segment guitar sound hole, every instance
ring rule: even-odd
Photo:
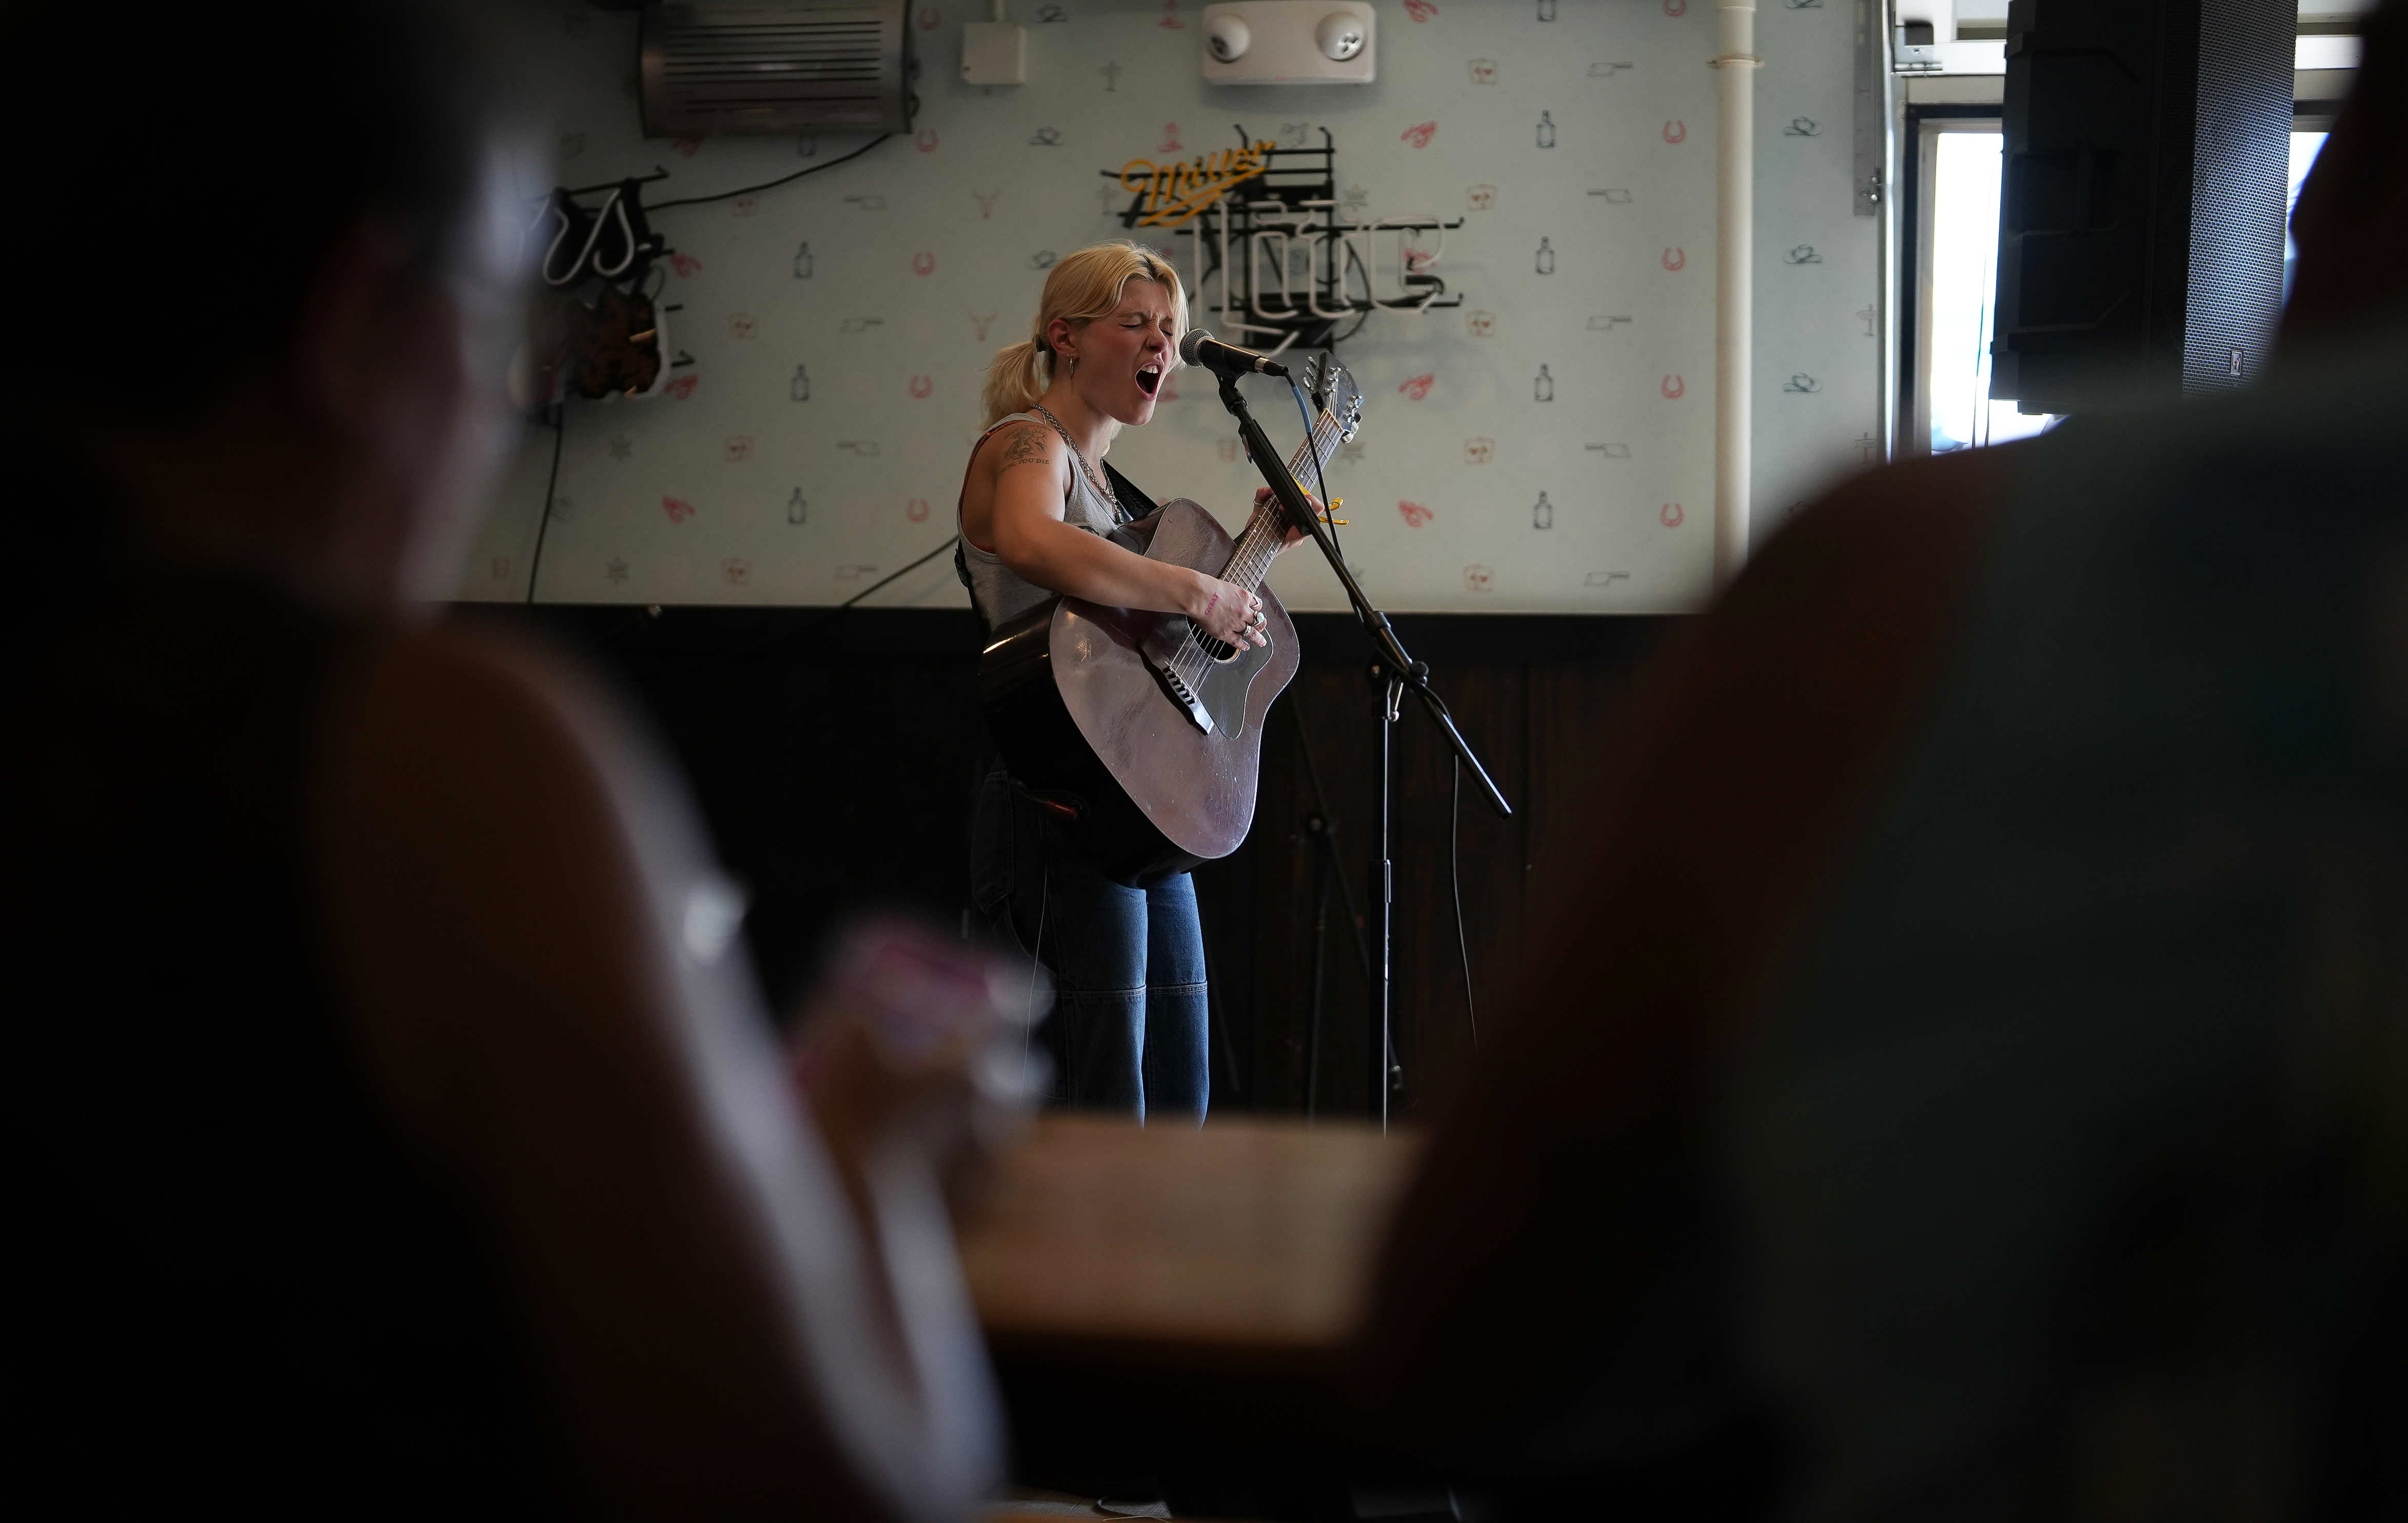
[[[1199,624],[1190,618],[1189,623],[1195,639],[1199,646],[1215,663],[1225,664],[1235,658],[1238,653],[1236,648],[1209,635]]]

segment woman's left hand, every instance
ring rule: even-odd
[[[1297,542],[1304,537],[1305,532],[1301,525],[1291,521],[1286,525],[1281,543],[1282,550]],[[1274,495],[1268,486],[1256,488],[1253,510],[1258,512],[1273,499]]]

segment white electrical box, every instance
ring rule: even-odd
[[[961,73],[964,83],[976,85],[1018,84],[1025,83],[1025,28],[1015,23],[991,22],[966,22],[963,27]]]
[[[1202,79],[1208,84],[1259,85],[1366,84],[1375,82],[1376,21],[1373,6],[1365,0],[1232,0],[1205,6],[1201,14]]]

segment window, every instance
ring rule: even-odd
[[[1991,343],[1994,333],[2003,137],[1996,122],[1927,123],[1928,254],[1919,266],[1926,272],[1922,418],[1916,438],[1931,454],[2024,438],[2043,431],[2055,419],[2049,414],[2024,414],[2011,402],[1990,398]]]
[[[2288,235],[2287,223],[2291,212],[2295,210],[2301,186],[2327,137],[2325,130],[2295,130],[2290,136],[2284,287],[2286,300],[2290,290],[2297,255],[2296,246]]]

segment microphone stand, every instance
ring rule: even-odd
[[[1371,603],[1341,557],[1332,538],[1240,394],[1235,375],[1217,372],[1221,402],[1236,420],[1247,452],[1290,518],[1314,539],[1342,587],[1374,650],[1370,679],[1380,693],[1379,851],[1370,886],[1376,930],[1376,968],[1371,1050],[1376,1110],[1383,1133],[1388,1126],[1392,1093],[1401,1085],[1402,1067],[1393,1059],[1393,734],[1406,692],[1412,693],[1499,817],[1512,817],[1512,808],[1462,735],[1446,706],[1429,683],[1427,665],[1412,659],[1403,648],[1385,614]]]

